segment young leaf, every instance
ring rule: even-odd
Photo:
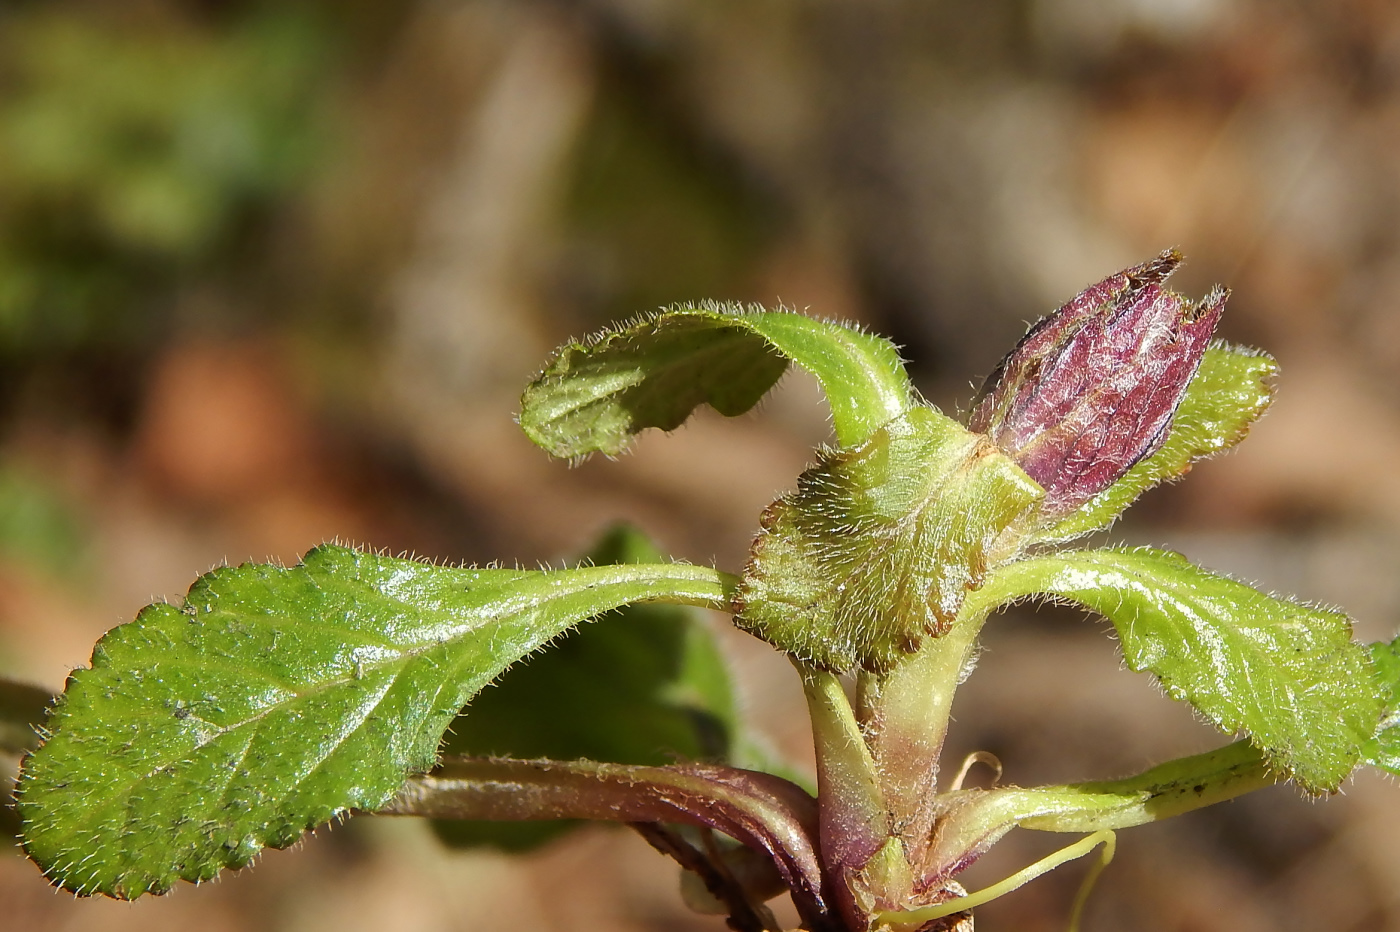
[[[565,345],[523,394],[520,424],[531,440],[557,457],[574,457],[596,452],[615,454],[625,450],[632,436],[648,428],[675,429],[703,402],[727,416],[742,414],[754,406],[793,361],[817,377],[831,405],[837,440],[843,447],[859,443],[882,424],[902,413],[910,404],[911,388],[895,347],[886,340],[840,324],[818,321],[789,311],[769,312],[718,305],[670,308],[586,341]]]
[[[1380,727],[1377,733],[1367,744],[1363,753],[1363,761],[1400,776],[1400,636],[1388,643],[1380,642],[1371,645],[1371,653],[1375,674],[1375,684],[1382,703]]]
[[[939,830],[922,867],[926,883],[957,874],[1014,827],[1053,832],[1090,832],[1125,828],[1171,817],[1272,785],[1280,779],[1257,748],[1243,741],[1194,756],[1170,761],[1133,776],[1117,780],[1031,788],[1011,787],[965,790],[944,801]]]
[[[1129,669],[1156,673],[1171,698],[1188,701],[1225,732],[1247,731],[1275,768],[1313,792],[1334,791],[1355,766],[1364,743],[1374,734],[1379,710],[1364,649],[1350,640],[1351,622],[1346,616],[1270,597],[1250,587],[1200,569],[1174,553],[1144,548],[1070,552],[1037,557],[1005,565],[990,575],[982,590],[969,597],[969,612],[1039,594],[1073,600],[1106,617],[1115,625]]]
[[[263,846],[288,846],[306,829],[352,808],[375,809],[393,797],[407,773],[431,767],[442,732],[464,703],[509,665],[584,619],[637,600],[725,606],[727,584],[715,570],[683,565],[589,567],[555,572],[447,568],[324,545],[293,569],[257,564],[217,570],[197,581],[182,607],[157,603],[103,637],[94,650],[91,669],[75,672],[48,725],[53,735],[25,764],[18,800],[27,851],[56,883],[81,894],[103,893],[124,898],[165,891],[178,879],[197,881],[248,863]]]
[[[796,493],[778,500],[764,514],[762,531],[754,543],[737,601],[740,625],[804,661],[828,670],[884,670],[917,647],[923,637],[944,634],[957,614],[967,590],[979,583],[993,560],[997,537],[1036,503],[1043,491],[982,435],[972,433],[934,409],[922,405],[880,428],[860,447],[824,453],[817,465],[803,473]]]
[[[451,725],[441,749],[445,755],[593,761],[659,766],[681,760],[733,763],[730,747],[738,731],[735,700],[726,664],[711,633],[689,607],[645,603],[627,606],[598,622],[574,630],[547,650],[513,667],[481,693]],[[570,826],[558,823],[435,821],[438,836],[453,845],[486,844],[514,851],[532,847]],[[592,565],[659,562],[662,554],[638,531],[621,525],[609,532],[588,557]]]
[[[1066,540],[1109,526],[1144,490],[1187,473],[1195,460],[1218,453],[1240,442],[1271,402],[1277,365],[1269,355],[1219,342],[1208,349],[1174,416],[1166,439],[1155,453],[1138,463],[1122,478],[1038,536],[1043,540]]]

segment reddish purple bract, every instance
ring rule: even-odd
[[[1217,286],[1198,305],[1161,286],[1182,262],[1181,254],[1170,249],[1146,263],[1121,271],[1086,289],[1058,311],[1037,322],[986,382],[968,423],[972,430],[985,433],[1046,491],[1042,512],[1051,517],[1068,514],[1114,483],[1137,463],[1158,449],[1168,433],[1173,416],[1197,370],[1229,294]]]

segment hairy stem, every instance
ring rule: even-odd
[[[959,619],[952,629],[941,637],[926,639],[920,651],[885,675],[862,673],[858,679],[858,716],[875,766],[887,811],[891,833],[903,841],[911,864],[921,865],[931,837],[937,813],[938,763],[948,727],[954,693],[971,655],[986,613]]]
[[[821,853],[823,864],[833,880],[833,892],[851,929],[863,929],[869,904],[856,903],[852,888],[867,886],[856,879],[891,839],[886,809],[875,765],[840,680],[833,674],[793,660],[800,674],[812,724],[817,763]]]

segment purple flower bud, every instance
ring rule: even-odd
[[[1035,324],[986,382],[968,423],[972,430],[985,433],[1046,491],[1041,513],[1054,517],[1068,513],[1114,483],[1136,464],[1159,449],[1169,432],[1171,420],[1197,370],[1229,294],[1217,286],[1197,305],[1161,286],[1182,262],[1181,254],[1170,249],[1149,262],[1120,272],[1089,288],[1054,313]]]

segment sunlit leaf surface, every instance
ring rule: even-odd
[[[1374,682],[1382,703],[1380,727],[1376,735],[1366,746],[1363,757],[1365,762],[1400,776],[1400,637],[1388,643],[1377,643],[1370,645],[1375,674]]]
[[[1346,616],[1271,597],[1248,586],[1198,568],[1178,554],[1145,548],[1071,552],[1033,558],[1004,566],[991,575],[983,590],[974,595],[980,608],[1040,594],[1073,600],[1108,618],[1116,628],[1128,667],[1156,674],[1171,697],[1187,701],[1225,732],[1246,731],[1275,767],[1312,791],[1333,791],[1356,765],[1363,744],[1374,735],[1379,709],[1372,689],[1370,664],[1363,648],[1350,640],[1351,624]]]
[[[844,447],[861,441],[882,424],[902,413],[910,404],[910,386],[894,346],[886,340],[843,325],[819,321],[791,312],[745,311],[736,306],[668,309],[585,342],[565,345],[523,394],[520,424],[531,440],[557,457],[572,457],[597,452],[616,454],[627,448],[632,436],[648,428],[675,429],[701,404],[708,403],[727,417],[745,413],[777,382],[791,360],[817,377],[831,405],[837,439]]]
[[[582,620],[633,601],[652,600],[719,606],[727,602],[724,584],[714,570],[678,564],[592,567],[555,572],[440,567],[325,545],[293,568],[256,564],[218,570],[198,580],[182,606],[156,604],[106,635],[94,650],[91,669],[75,672],[49,724],[54,734],[29,760],[22,777],[19,805],[27,850],[55,882],[77,892],[129,897],[166,890],[178,879],[201,880],[249,862],[262,847],[290,845],[305,830],[351,808],[376,809],[392,798],[408,773],[431,767],[444,729],[467,700],[506,667]]]

